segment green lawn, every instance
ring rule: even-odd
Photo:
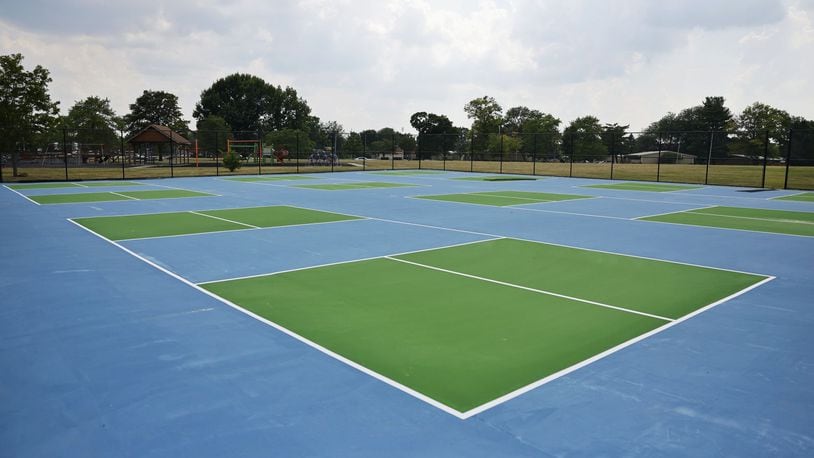
[[[52,194],[32,196],[26,196],[36,202],[42,204],[55,204],[78,203],[132,200],[145,200],[175,198],[198,197],[204,197],[213,196],[212,194],[178,189],[172,189],[168,190],[135,191],[119,192],[77,193],[67,194]]]
[[[376,373],[463,413],[570,367],[668,323],[675,319],[761,281],[766,277],[507,239],[251,278],[208,283],[200,286]]]
[[[455,194],[435,195],[415,196],[418,198],[425,199],[495,206],[506,206],[558,201],[580,199],[592,198],[592,196],[560,194],[518,191],[489,191],[487,192],[482,192]]]
[[[349,182],[351,183],[328,184],[300,185],[296,185],[296,187],[309,189],[326,190],[349,190],[360,189],[383,188],[412,187],[416,185],[395,183],[379,182]]]
[[[138,215],[81,218],[73,219],[79,224],[111,240],[121,240],[141,238],[196,234],[201,233],[274,227],[292,225],[332,222],[359,219],[358,217],[286,206],[270,206],[220,210],[212,210],[193,212],[178,212]]]
[[[714,207],[640,218],[642,220],[701,226],[795,235],[814,236],[814,212],[803,212],[718,206]]]
[[[588,185],[583,187],[621,190],[625,190],[655,192],[668,192],[684,190],[697,189],[701,186],[692,186],[668,184],[637,183],[631,182],[626,182],[624,183],[605,184],[593,185]]]

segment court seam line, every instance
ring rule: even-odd
[[[365,374],[385,383],[462,420],[466,419],[461,412],[434,399],[391,379],[322,346],[268,319],[254,313],[214,293],[209,291],[179,275],[143,257],[131,250],[73,221],[69,220],[83,229],[119,248],[129,254],[177,280],[232,308],[237,311],[249,316],[290,336],[312,348],[349,366]]]
[[[496,190],[495,193],[489,192],[454,193],[453,194],[483,195],[491,197],[499,197],[513,199],[526,200],[531,201],[526,204],[519,204],[522,205],[528,205],[536,203],[561,202],[564,202],[576,200],[587,200],[598,197],[594,196],[580,196],[572,198],[558,200],[556,199],[551,200],[547,199],[539,200],[532,198],[513,196],[498,195]],[[532,191],[505,190],[509,192],[534,192]],[[556,193],[546,193],[549,194],[558,194]],[[575,196],[574,194],[569,196]]]
[[[490,241],[503,239],[505,237],[497,237],[495,238],[483,239],[452,244],[438,247],[434,247],[376,256],[334,262],[301,267],[273,272],[249,275],[224,279],[206,281],[195,283],[198,285],[203,285],[224,282],[236,281],[271,276],[288,273],[346,264],[360,262],[382,259],[392,256],[398,256],[419,253],[441,249],[452,248]]]
[[[102,215],[82,217],[73,217],[79,219],[83,219],[106,218],[120,216],[141,216],[165,214],[188,212],[185,210],[168,210],[166,211],[147,213],[136,213],[121,215]],[[231,208],[212,208],[197,210],[195,211],[208,211],[231,210],[251,209],[273,207],[293,207],[295,206],[280,204],[273,204],[269,205],[261,205],[245,207]],[[315,210],[330,213],[336,213],[322,210]],[[362,218],[364,218],[356,215],[347,215],[350,216],[356,216]],[[304,207],[294,207],[299,208],[308,209]]]
[[[473,234],[496,238],[513,239],[527,242],[545,244],[567,248],[629,257],[648,260],[664,262],[695,267],[699,267],[716,270],[732,272],[765,277],[770,275],[764,274],[737,270],[678,261],[655,258],[596,249],[580,247],[558,243],[541,241],[512,236],[500,235],[495,234],[436,226],[372,217],[368,219],[376,220],[398,224],[412,225],[443,230]],[[649,222],[657,223],[657,221],[652,221],[642,220]],[[667,225],[673,223],[663,223]],[[698,227],[707,227],[705,226],[695,226]]]
[[[359,217],[355,217],[351,219],[310,223],[304,223],[264,227],[252,227],[244,229],[228,229],[215,231],[201,232],[182,234],[176,234],[148,237],[140,237],[115,240],[118,242],[124,242],[172,238],[185,237],[189,236],[191,237],[212,234],[261,230],[273,230],[281,228],[327,224],[342,223],[366,220],[370,218]],[[191,211],[186,212],[182,211],[176,213],[191,213]],[[121,215],[124,216],[143,216],[141,215]],[[75,219],[87,219],[79,217]]]
[[[3,185],[4,188],[8,189],[8,190],[17,194],[30,202],[35,204],[36,205],[40,206],[43,205],[35,201],[29,197],[23,194],[16,190],[11,188],[7,185]]]
[[[594,198],[599,198],[602,196],[592,196],[585,199],[550,200],[546,200],[524,203],[519,203],[507,205],[496,205],[457,201],[452,200],[434,199],[424,196],[403,196],[403,198],[409,199],[422,200],[426,201],[427,200],[449,204],[473,205],[478,206],[496,208],[505,208],[526,209],[522,205],[546,204],[576,200],[588,200]],[[474,193],[453,193],[456,194],[464,194],[469,195]],[[597,216],[595,215],[586,215],[589,216]],[[498,196],[490,196],[494,198]],[[437,196],[444,196],[442,194]]]
[[[790,194],[766,198],[766,200],[782,200],[785,198],[791,197],[808,194],[808,193],[812,191],[803,191],[792,194]],[[794,202],[806,202],[804,201],[797,200],[791,199],[785,199]]]
[[[648,218],[669,215],[674,214],[678,214],[690,211],[691,210],[697,210],[717,207],[717,205],[707,205],[709,206],[700,207],[692,209],[672,211],[673,212],[667,212],[649,215],[640,216],[638,217],[632,218],[632,220],[639,220],[644,218]]]
[[[348,191],[370,189],[377,189],[381,190],[414,187],[432,187],[432,185],[414,184],[390,183],[388,184],[395,184],[399,186],[364,186],[334,189],[317,188],[313,186],[328,186],[335,185],[339,186],[352,185],[352,183],[345,184],[337,183],[324,183],[324,184],[284,186],[287,187],[292,187],[302,189],[308,189],[318,191]]]
[[[125,195],[120,193],[107,191],[109,192],[108,193],[122,197],[124,197],[131,200],[137,200],[135,201],[144,200],[142,199],[141,199]]]
[[[447,273],[477,280],[496,284],[551,296],[597,306],[631,314],[634,314],[670,322],[674,321],[674,319],[658,315],[603,303],[586,299],[579,298],[549,291],[506,282],[442,268],[397,258],[390,256],[386,256],[383,258],[412,265],[423,268]]]
[[[778,219],[766,218],[752,217],[733,215],[729,215],[713,213],[697,212],[690,210],[686,210],[685,213],[690,213],[698,215],[706,215],[724,217],[744,219],[771,222],[785,223],[798,224],[814,224],[814,221],[791,220],[787,219]],[[757,209],[760,210],[771,210],[773,209]],[[775,211],[787,211],[785,210],[773,210]]]
[[[685,226],[706,229],[725,230],[746,232],[759,234],[763,234],[795,237],[812,238],[813,236],[780,232],[761,231],[757,230],[747,229],[733,228],[695,224],[676,222],[672,222],[642,219],[640,221],[648,223],[665,224],[669,224]],[[754,275],[758,275],[767,276],[764,274],[757,274],[751,273]],[[741,272],[745,274],[750,272]]]
[[[621,217],[605,215],[597,215],[574,212],[551,210],[515,206],[516,210],[521,210],[538,212],[553,213],[571,215],[589,217],[611,219],[627,221],[631,221],[631,218]]]
[[[696,310],[674,320],[608,349],[591,357],[552,374],[544,378],[513,391],[467,411],[462,413],[465,418],[469,418],[511,400],[561,377],[562,377],[604,358],[690,319],[715,307],[738,297],[777,278],[773,276],[768,276],[763,280]]]
[[[210,218],[227,222],[247,227],[254,229],[260,229],[260,226],[257,226],[240,222],[235,221],[224,218],[219,217],[198,212],[199,211],[189,211],[186,213],[189,213]]]

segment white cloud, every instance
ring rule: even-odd
[[[467,101],[485,95],[493,96],[506,108],[522,104],[554,114],[566,122],[586,114],[595,114],[602,120],[643,128],[666,113],[698,104],[707,95],[724,95],[735,112],[757,100],[814,119],[814,71],[809,57],[814,54],[814,10],[812,1],[746,0],[736,3],[719,0],[697,0],[667,3],[647,1],[454,0],[442,1],[305,0],[299,2],[239,0],[228,4],[213,0],[157,1],[147,9],[120,2],[83,1],[48,4],[38,0],[8,4],[0,15],[0,53],[22,52],[27,66],[41,64],[53,72],[52,94],[68,109],[73,102],[93,94],[110,98],[114,109],[123,114],[144,88],[175,92],[189,118],[201,91],[221,77],[240,71],[254,74],[273,84],[294,87],[323,120],[336,120],[348,128],[409,127],[409,116],[417,110],[447,114],[458,125],[468,125],[462,108]]]

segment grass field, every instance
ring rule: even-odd
[[[134,191],[122,192],[109,192],[87,193],[61,194],[53,194],[30,196],[26,196],[38,204],[57,204],[80,203],[112,201],[139,200],[167,199],[172,198],[205,197],[213,196],[213,194],[177,189],[169,190]]]
[[[548,202],[592,198],[592,196],[547,193],[516,191],[489,191],[483,192],[454,194],[434,195],[416,196],[416,198],[483,205],[500,206],[506,206]]]
[[[732,229],[806,236],[814,236],[814,212],[801,212],[733,207],[715,206],[716,207],[705,208],[640,218],[641,220]]]
[[[601,184],[584,186],[590,188],[596,188],[622,190],[644,191],[651,192],[668,192],[694,189],[698,189],[698,186],[690,186],[666,184],[656,184],[641,182],[635,182],[633,183],[625,183]]]
[[[171,170],[167,165],[128,167],[123,170],[119,167],[102,167],[68,168],[68,180],[117,179],[133,179],[178,176],[246,175],[260,172],[264,174],[285,174],[336,171],[357,171],[364,170],[377,171],[419,169],[554,176],[669,182],[699,184],[712,184],[753,187],[783,188],[785,182],[786,166],[767,166],[764,185],[763,180],[763,167],[759,165],[710,165],[708,175],[706,165],[670,164],[613,164],[613,171],[610,164],[543,162],[515,162],[452,160],[397,160],[371,160],[365,161],[343,160],[335,167],[310,165],[302,158],[299,165],[289,160],[283,165],[262,164],[258,169],[257,163],[248,163],[232,172],[222,167],[217,169],[207,161],[208,166],[180,165]],[[3,180],[7,182],[65,180],[65,169],[57,167],[21,167],[19,171],[27,176],[13,177],[9,168],[3,167]],[[814,189],[814,167],[791,166],[788,175],[788,189]]]
[[[358,217],[287,206],[269,206],[219,210],[175,212],[139,215],[83,218],[78,218],[73,221],[98,234],[115,241],[130,239],[157,237],[252,229],[343,221],[359,219]]]
[[[692,266],[511,239],[498,239],[450,247],[233,280],[204,283],[200,286],[314,344],[396,384],[465,414],[494,400],[559,373],[694,312],[765,280],[764,276]]]

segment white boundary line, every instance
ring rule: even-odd
[[[703,209],[714,208],[718,205],[708,205],[710,206],[705,206],[691,209],[681,210],[674,211],[642,216],[632,218],[632,220],[639,220],[644,218],[648,218],[662,216],[687,212],[694,210],[699,210]]]
[[[306,226],[311,226],[355,222],[369,220],[369,218],[359,217],[355,217],[352,219],[347,219],[343,220],[309,223],[292,224],[278,226],[262,227],[257,227],[251,226],[245,229],[230,229],[214,231],[191,233],[160,236],[146,237],[140,237],[116,240],[118,242],[127,242],[145,240],[151,240],[173,238],[203,236],[213,234],[262,230],[275,230],[284,228]],[[195,213],[191,211],[181,211],[180,213]],[[123,216],[143,216],[141,215],[120,215]],[[74,218],[76,219],[89,219],[91,218]],[[205,216],[212,216],[210,215],[202,215]],[[93,218],[100,218],[98,217],[90,217]]]
[[[404,252],[394,253],[386,255],[375,256],[315,265],[296,268],[273,272],[236,277],[196,283],[199,285],[204,285],[208,284],[257,278],[307,270],[365,261],[388,258],[390,256],[398,256],[418,253],[442,249],[451,248],[486,242],[490,241],[503,239],[505,237],[497,237],[453,244],[438,247],[434,247]]]
[[[69,219],[72,223],[119,248],[159,270],[171,276],[238,311],[265,323],[326,354],[360,371],[394,387],[460,419],[464,420],[510,400],[540,386],[612,354],[666,329],[689,319],[722,303],[735,298],[776,278],[772,276],[693,264],[583,248],[551,243],[550,245],[637,258],[747,274],[766,277],[763,280],[662,326],[609,349],[590,358],[512,392],[465,412],[460,412],[433,399],[335,353],[271,321],[242,308],[237,305],[198,286],[206,283],[195,284],[119,244],[100,235]],[[474,234],[489,236],[495,239],[503,239],[508,237],[484,233],[376,218],[367,219]],[[516,238],[514,239],[535,243],[548,243]],[[480,240],[464,243],[469,244],[485,242],[489,240]],[[427,249],[418,251],[430,251],[446,247]],[[362,260],[354,260],[349,262],[356,262]]]
[[[559,371],[535,382],[525,386],[468,411],[462,413],[463,418],[469,418],[515,398],[530,391],[568,374],[652,336],[690,319],[718,305],[728,301],[748,292],[776,278],[772,275],[744,289],[694,311],[677,319],[602,352],[565,369]]]
[[[72,183],[71,184],[85,188],[90,188],[89,186],[82,184],[74,182]]]
[[[137,198],[125,195],[120,193],[107,191],[110,194],[116,195],[122,197],[124,197],[131,200],[143,200]]]
[[[814,221],[809,221],[786,219],[763,218],[721,214],[716,213],[698,212],[692,210],[686,210],[685,213],[689,213],[701,215],[706,215],[742,219],[753,220],[771,222],[776,222],[798,224],[805,224],[809,225],[814,224]],[[785,210],[773,210],[776,211],[787,211]]]
[[[431,187],[431,185],[420,184],[390,183],[385,182],[361,181],[354,181],[356,182],[342,183],[327,183],[308,185],[307,184],[286,186],[284,187],[292,187],[302,189],[308,189],[318,191],[352,191],[368,189],[380,189],[378,190],[417,187]],[[353,185],[358,183],[387,183],[388,186],[362,186],[337,189],[327,189],[323,187],[334,185],[339,186]],[[390,185],[397,185],[395,186],[389,186]]]
[[[695,189],[703,189],[706,185],[691,185],[693,184],[681,185],[671,184],[667,185],[661,184],[657,185],[653,184],[653,188],[647,189],[631,189],[613,188],[608,186],[627,184],[629,182],[621,182],[617,183],[605,183],[586,185],[577,185],[571,187],[587,187],[597,189],[607,189],[615,191],[653,192],[660,193],[675,193],[683,191],[689,191]],[[674,186],[690,186],[688,188],[669,190],[653,190],[657,186],[661,187]]]
[[[3,187],[4,187],[10,191],[15,193],[20,196],[32,203],[36,205],[40,206],[43,205],[33,200],[29,197],[23,194],[16,190],[11,188],[7,185],[3,185]]]
[[[232,308],[280,331],[313,348],[354,368],[361,372],[398,389],[433,406],[462,420],[468,418],[460,412],[445,405],[421,393],[369,369],[302,336],[276,323],[245,309],[230,301],[215,294],[161,266],[139,255],[131,250],[88,229],[71,220],[70,221],[81,228],[106,241],[164,273],[208,296]]]
[[[705,229],[731,231],[735,231],[762,234],[807,238],[811,238],[812,236],[779,232],[760,231],[756,230],[723,227],[684,223],[641,219],[637,221],[656,224],[667,224],[684,226]]]
[[[804,191],[796,193],[779,196],[777,196],[768,198],[765,200],[785,200],[783,199],[785,198],[802,195],[813,193],[809,191]],[[793,202],[807,202],[805,201],[795,200],[789,199],[785,199],[786,200]]]
[[[254,229],[260,229],[260,227],[227,219],[195,211],[187,211],[189,213],[210,218],[227,222],[243,226]]]
[[[531,208],[519,206],[513,206],[512,208],[519,210],[538,212],[551,213],[571,215],[588,217],[610,219],[629,221],[633,220],[632,218],[602,215],[589,214],[583,213],[563,211],[541,209],[535,208]]]
[[[542,294],[597,306],[627,313],[640,315],[669,322],[674,321],[673,319],[657,315],[625,308],[590,300],[575,297],[552,292],[496,280],[437,267],[406,260],[395,258],[391,256],[386,256],[383,258],[427,269],[438,271],[482,281]]]

